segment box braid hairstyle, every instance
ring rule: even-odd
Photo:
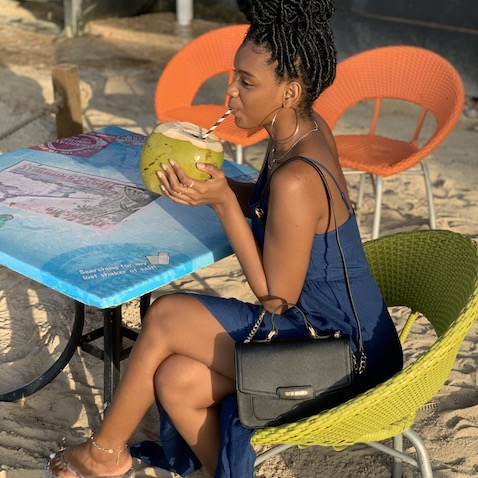
[[[303,107],[305,113],[310,113],[315,99],[334,81],[336,66],[336,52],[334,44],[333,34],[328,23],[335,11],[333,0],[237,0],[238,8],[245,16],[250,26],[244,41],[249,41],[259,49],[264,49],[270,53],[270,63],[277,62],[275,71],[277,79],[281,81],[300,80],[304,87]]]

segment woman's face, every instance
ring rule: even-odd
[[[270,125],[275,113],[283,104],[284,93],[287,87],[287,82],[277,82],[274,73],[275,64],[268,64],[269,53],[254,51],[249,42],[244,42],[237,51],[234,62],[234,78],[227,88],[226,92],[229,97],[229,105],[235,117],[236,126],[245,129],[251,129]]]

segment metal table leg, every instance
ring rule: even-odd
[[[148,293],[140,297],[140,315],[141,321],[142,321],[150,305],[151,301],[151,293]]]
[[[110,405],[113,396],[119,383],[120,375],[120,362],[129,356],[132,346],[123,348],[123,338],[127,338],[134,342],[138,334],[137,332],[122,325],[122,315],[121,306],[116,307],[103,310],[104,325],[82,336],[80,344],[82,350],[104,362],[104,408]],[[103,347],[102,349],[92,343],[103,336]]]
[[[104,361],[104,404],[105,408],[110,405],[120,379],[120,363],[129,356],[132,346],[127,347],[123,347],[123,339],[126,338],[134,342],[138,334],[137,332],[122,325],[122,310],[120,306],[103,310],[104,326],[82,336],[80,343],[82,350]],[[142,321],[149,306],[151,298],[151,293],[143,295],[140,299],[140,316]],[[104,341],[103,350],[91,343],[103,336]]]
[[[75,314],[71,334],[67,344],[57,361],[46,371],[35,379],[17,389],[0,393],[0,401],[11,402],[30,395],[41,389],[53,380],[64,368],[69,362],[78,347],[99,359],[104,361],[104,401],[105,407],[110,404],[120,379],[120,362],[129,356],[132,346],[123,348],[123,337],[134,342],[137,336],[137,332],[122,325],[122,317],[121,306],[103,310],[104,326],[83,335],[83,329],[85,318],[85,305],[75,300]],[[150,304],[151,294],[147,293],[140,298],[140,315],[142,320]],[[102,350],[91,342],[104,337],[104,345]]]
[[[120,377],[120,356],[122,345],[121,322],[122,324],[121,306],[110,309],[103,310],[104,318],[104,403],[106,409],[110,404],[114,393],[118,385]]]
[[[65,348],[56,362],[46,371],[40,376],[19,388],[8,392],[0,393],[0,401],[11,402],[30,395],[41,389],[53,380],[63,369],[69,362],[81,342],[84,322],[84,305],[76,301],[75,308],[75,316],[70,338]]]

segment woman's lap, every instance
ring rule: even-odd
[[[386,307],[380,299],[374,308],[369,304],[363,308],[363,301],[359,300],[359,309],[368,316],[363,321],[367,329],[364,334],[365,347],[367,351],[369,367],[364,377],[359,382],[361,391],[385,380],[402,368],[402,354],[398,338]],[[194,296],[206,307],[236,343],[244,341],[258,317],[262,309],[261,304],[251,304],[236,300],[198,294]],[[274,321],[278,327],[280,337],[299,337],[307,334],[300,315],[297,311],[292,310],[285,316],[280,316]],[[267,313],[257,335],[257,338],[263,338],[271,328],[271,314]],[[316,322],[312,316],[312,323]],[[368,317],[371,313],[373,318]]]

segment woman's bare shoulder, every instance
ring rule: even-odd
[[[286,164],[280,166],[274,173],[270,181],[271,194],[277,193],[282,197],[286,197],[295,202],[304,201],[311,199],[316,200],[318,195],[323,193],[321,185],[322,181],[314,168],[310,165],[310,161],[301,156],[297,156],[288,160]]]

